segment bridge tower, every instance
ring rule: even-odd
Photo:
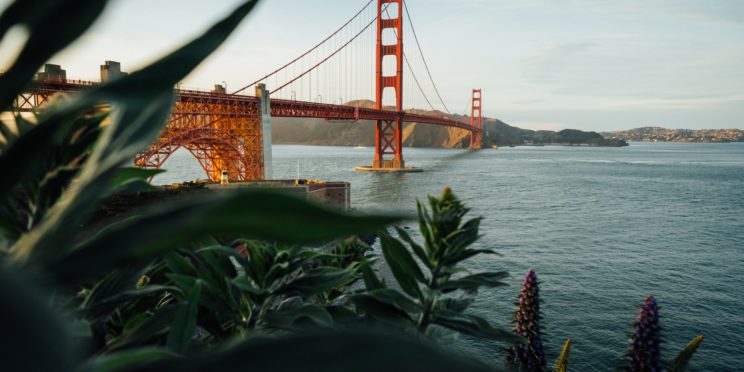
[[[377,24],[376,63],[376,109],[383,109],[383,99],[386,89],[394,91],[397,112],[403,112],[403,0],[378,0]],[[394,120],[376,120],[376,131],[375,152],[373,168],[400,169],[405,168],[402,152],[402,138],[403,122],[401,116]],[[395,75],[385,76],[383,71],[384,61],[387,56],[395,57],[396,70]],[[396,37],[396,43],[385,45],[383,38],[384,30],[393,30]],[[394,12],[387,11],[394,3],[397,7]]]
[[[472,129],[470,145],[471,149],[480,149],[482,146],[483,129],[482,122],[482,89],[474,89],[472,93],[472,101],[470,122]]]

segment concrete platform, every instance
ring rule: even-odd
[[[360,172],[376,172],[399,173],[414,173],[423,172],[423,169],[419,168],[410,167],[398,168],[376,168],[372,166],[359,166],[354,169]]]

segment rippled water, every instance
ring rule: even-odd
[[[744,370],[744,192],[744,144],[633,144],[628,148],[548,147],[521,147],[473,152],[461,150],[405,149],[407,163],[425,169],[424,173],[402,174],[356,173],[353,166],[370,164],[373,150],[338,147],[274,146],[274,162],[276,178],[295,178],[298,170],[302,178],[351,181],[354,208],[414,211],[415,199],[438,193],[448,185],[473,209],[472,215],[483,215],[481,247],[496,248],[504,257],[479,257],[473,269],[506,270],[512,273],[510,288],[481,291],[474,311],[507,328],[523,273],[532,266],[540,275],[549,359],[555,359],[566,337],[572,339],[571,365],[573,370],[612,370],[626,351],[629,331],[640,302],[651,293],[659,299],[666,340],[664,355],[670,358],[698,333],[707,336],[692,364],[694,371]],[[200,168],[187,153],[179,153],[165,166],[171,170],[158,181],[167,182],[204,178]],[[457,341],[460,348],[488,361],[502,356],[497,344],[464,338]]]

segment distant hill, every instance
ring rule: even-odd
[[[715,143],[738,142],[744,142],[744,131],[737,129],[707,129],[701,130],[679,129],[670,129],[658,127],[644,127],[623,131],[616,131],[603,133],[605,137],[620,139],[627,141],[652,142],[692,142]]]
[[[372,121],[328,121],[321,119],[306,119],[272,118],[272,138],[274,143],[281,144],[330,145],[355,146],[374,146],[374,126]],[[618,146],[627,145],[623,140],[608,140],[596,132],[586,132],[575,130],[564,130],[559,132],[547,131],[532,131],[511,126],[499,120],[491,118],[484,118],[484,127],[487,133],[484,137],[483,145],[488,148],[493,145],[504,146],[531,144],[560,144],[606,146]],[[469,146],[470,132],[466,130],[418,123],[406,123],[403,130],[403,142],[405,147],[465,148]],[[450,115],[437,111],[411,110],[416,113],[450,117],[450,119],[468,122],[470,118],[460,115]],[[346,105],[365,107],[373,107],[373,101],[352,101]]]

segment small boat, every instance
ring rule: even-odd
[[[356,150],[360,150],[365,149],[368,147],[364,146],[358,145],[353,148]]]

